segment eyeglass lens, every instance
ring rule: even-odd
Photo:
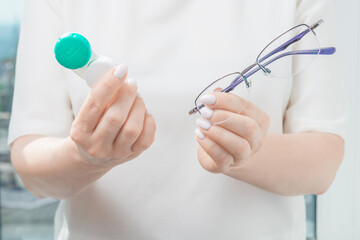
[[[314,32],[306,25],[299,25],[280,36],[268,45],[260,54],[257,59],[257,63],[267,70],[267,75],[278,78],[284,78],[291,77],[302,71],[313,62],[320,50],[320,44]]]
[[[209,120],[212,124],[218,124],[228,120],[232,116],[239,113],[243,110],[247,103],[249,96],[249,88],[246,84],[240,73],[232,73],[221,78],[216,81],[207,87],[198,97],[195,102],[196,106],[200,111],[200,113],[204,118]],[[231,89],[230,94],[234,94],[244,99],[238,105],[235,113],[221,117],[216,115],[209,119],[208,116],[208,112],[205,106],[200,101],[201,97],[209,94],[215,91],[221,91],[227,89]],[[239,83],[234,89],[228,86],[233,86],[235,82]],[[221,115],[223,114],[218,114]]]

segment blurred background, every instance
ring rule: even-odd
[[[334,239],[360,240],[360,164],[359,160],[360,150],[357,148],[360,130],[357,124],[359,120],[360,100],[359,96],[360,84],[358,73],[360,66],[359,56],[360,52],[359,46],[360,20],[360,0],[333,0],[335,4],[338,23],[338,39],[337,52],[340,58],[340,63],[345,81],[349,105],[349,117],[348,138],[346,144],[346,153],[344,162],[333,185],[326,194],[319,196],[309,195],[305,197],[307,208],[307,240],[330,240]],[[11,166],[9,150],[7,146],[7,131],[11,109],[12,97],[14,82],[17,46],[21,19],[25,0],[0,0],[0,203],[1,207],[0,224],[0,240],[48,240],[53,239],[53,219],[58,203],[56,199],[37,199],[27,192]]]
[[[11,109],[14,82],[16,58],[17,46],[19,34],[21,18],[25,0],[0,0],[0,184],[1,226],[1,235],[0,239],[5,240],[48,240],[53,239],[53,220],[58,201],[53,199],[37,199],[27,192],[23,186],[19,177],[15,174],[10,162],[10,153],[7,144],[7,131]]]

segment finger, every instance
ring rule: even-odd
[[[227,171],[234,162],[233,156],[226,150],[221,146],[208,137],[206,137],[202,139],[198,136],[197,135],[196,139],[199,144],[202,148],[207,154],[214,162],[217,166],[214,168],[208,169],[204,167],[208,167],[210,163],[208,163],[200,162],[205,169],[212,172],[223,172]],[[197,131],[200,131],[196,129],[196,134],[198,134]],[[202,162],[204,159],[201,160]],[[206,160],[208,161],[208,159],[205,159]]]
[[[215,125],[216,124],[210,125],[205,125],[210,127],[209,132],[215,126],[220,126],[244,138],[250,143],[251,149],[255,150],[259,148],[260,142],[265,133],[262,130],[256,121],[249,117],[244,115],[236,114],[225,110],[219,109],[214,110],[211,119],[210,117],[211,122],[221,122]],[[199,121],[205,124],[204,120],[196,120]],[[227,121],[219,121],[223,119],[227,119]]]
[[[198,152],[197,154],[200,165],[206,170],[213,173],[220,173],[216,164],[213,160],[204,149],[200,146],[198,148]]]
[[[131,153],[127,156],[125,158],[115,159],[111,160],[114,161],[113,164],[118,165],[124,163],[133,159],[136,158],[142,154],[142,152],[137,152],[139,153]]]
[[[209,130],[205,130],[201,129],[199,130],[203,133],[206,138],[210,138],[213,141],[219,145],[233,156],[234,162],[235,165],[239,163],[241,160],[245,159],[250,156],[251,152],[251,147],[249,142],[245,139],[222,127],[217,125],[213,125]]]
[[[92,138],[104,142],[104,144],[110,144],[112,145],[121,128],[127,120],[129,113],[133,105],[136,98],[137,91],[136,82],[132,79],[128,79],[128,80],[119,91],[119,93],[116,99],[113,103],[107,110],[102,117],[95,129]]]
[[[129,161],[136,158],[142,154],[142,152],[136,152],[138,153],[134,153],[130,155],[124,160],[123,159],[122,163],[125,162]]]
[[[147,111],[144,122],[144,127],[139,137],[133,145],[132,148],[132,152],[140,152],[145,150],[149,148],[154,141],[156,129],[156,126],[155,121],[152,115]]]
[[[207,106],[212,109],[223,109],[235,113],[240,113],[241,115],[245,115],[255,120],[261,128],[266,128],[268,118],[267,114],[260,109],[253,103],[231,93],[217,92],[213,92],[203,96],[199,98],[199,101]]]
[[[113,144],[115,150],[116,149],[121,151],[123,150],[127,150],[131,153],[131,147],[141,134],[143,127],[145,115],[145,104],[143,100],[144,99],[137,97],[129,113],[128,117],[125,122],[120,131],[117,135],[115,140]]]
[[[120,65],[117,67],[115,67],[105,75],[102,79],[91,91],[89,95],[81,109],[77,117],[77,122],[84,132],[93,132],[97,124],[105,109],[114,96],[123,84],[127,74],[127,65]]]

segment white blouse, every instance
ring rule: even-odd
[[[300,23],[312,24],[322,18],[326,22],[315,30],[322,46],[335,46],[331,0],[154,0],[150,1],[144,0],[29,0],[26,6],[19,43],[14,98],[8,141],[10,145],[18,137],[30,134],[37,134],[62,138],[69,136],[71,126],[90,90],[84,81],[71,71],[62,67],[56,62],[53,50],[58,37],[66,32],[78,32],[87,37],[97,53],[129,65],[129,76],[137,78],[139,90],[158,124],[155,143],[138,158],[114,168],[79,195],[67,200],[62,200],[55,217],[55,239],[165,239],[223,239],[248,239],[305,240],[305,205],[303,196],[287,197],[268,192],[221,174],[213,174],[202,169],[197,159],[197,144],[194,138],[195,118],[186,114],[194,105],[194,100],[198,93],[212,81],[230,72],[239,71],[255,62],[256,56],[269,41],[289,28]],[[337,73],[336,54],[332,56],[319,56],[313,64],[295,78],[281,79],[271,79],[259,72],[252,77],[252,90],[250,100],[271,116],[270,133],[329,132],[343,136],[345,112],[342,80]]]

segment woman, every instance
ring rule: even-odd
[[[292,78],[280,79],[268,78],[259,73],[252,77],[251,100],[240,114],[238,107],[244,100],[233,94],[214,92],[200,99],[208,107],[203,112],[204,119],[197,120],[196,142],[192,140],[194,122],[186,114],[193,105],[193,100],[204,87],[220,76],[230,72],[239,71],[253,62],[260,50],[276,36],[293,26],[303,23],[311,24],[322,18],[327,22],[316,31],[324,46],[332,44],[332,23],[330,0],[228,1],[96,1],[44,0],[27,2],[20,38],[14,98],[9,138],[12,149],[12,162],[28,190],[38,197],[52,197],[62,199],[55,218],[55,239],[305,239],[305,207],[303,194],[323,194],[332,183],[343,156],[343,93],[336,72],[335,57],[321,57],[300,74]],[[78,32],[87,37],[97,53],[111,57],[119,63],[127,63],[114,68],[90,91],[84,81],[70,71],[60,67],[53,55],[54,44],[63,32]],[[229,115],[234,117],[221,124],[210,124]]]

